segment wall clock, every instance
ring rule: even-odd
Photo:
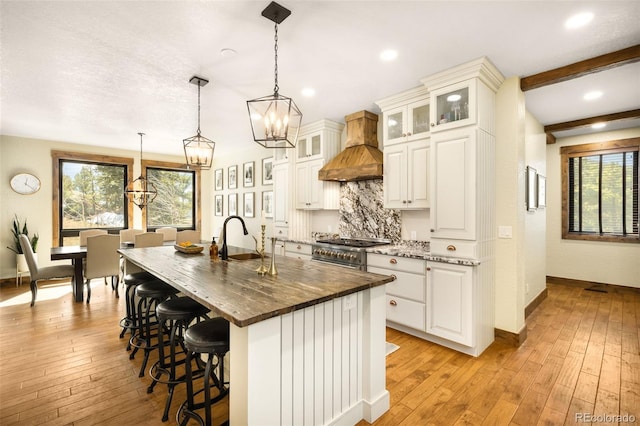
[[[10,183],[11,187],[16,193],[25,195],[32,194],[36,192],[40,189],[41,183],[38,177],[34,175],[27,173],[19,173],[12,177]]]

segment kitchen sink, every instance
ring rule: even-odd
[[[228,256],[229,259],[240,260],[258,259],[261,256],[257,253],[249,252],[247,253],[241,253],[229,255]]]

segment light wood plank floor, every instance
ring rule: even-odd
[[[490,424],[494,425],[569,424],[590,423],[575,416],[610,416],[597,422],[607,424],[640,424],[640,290],[608,287],[609,293],[587,291],[582,288],[548,284],[549,296],[527,319],[528,339],[519,349],[495,343],[476,359],[388,328],[387,339],[401,348],[387,357],[387,387],[391,395],[391,409],[375,425],[417,425]],[[153,394],[146,393],[150,377],[138,378],[142,355],[130,361],[117,325],[124,312],[124,299],[116,300],[109,287],[95,279],[90,305],[73,303],[68,282],[42,286],[35,308],[28,307],[30,296],[27,284],[21,287],[4,286],[0,290],[0,424],[104,425],[159,424],[167,388],[159,385]],[[181,385],[176,391],[169,424],[174,424],[177,407],[184,398],[184,389]],[[223,421],[227,414],[227,406],[216,406],[213,414]],[[626,423],[611,416],[635,416],[635,421]]]

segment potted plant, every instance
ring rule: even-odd
[[[29,234],[26,219],[22,226],[16,214],[14,218],[11,230],[13,235],[13,246],[6,246],[16,254],[17,262],[17,277],[22,272],[28,272],[28,266],[25,259],[19,239],[19,234],[25,234],[29,239],[33,252],[36,252],[39,237],[37,233],[29,238]]]

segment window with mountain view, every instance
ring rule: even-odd
[[[157,167],[146,167],[146,177],[155,187],[158,194],[153,203],[147,206],[146,218],[148,230],[154,230],[159,227],[169,226],[181,229],[195,229],[195,221],[196,213],[194,191],[196,180],[195,170],[179,170]]]
[[[640,242],[638,224],[638,189],[639,179],[638,170],[640,138],[635,138],[603,143],[569,146],[561,148],[563,171],[563,238],[620,242]]]

